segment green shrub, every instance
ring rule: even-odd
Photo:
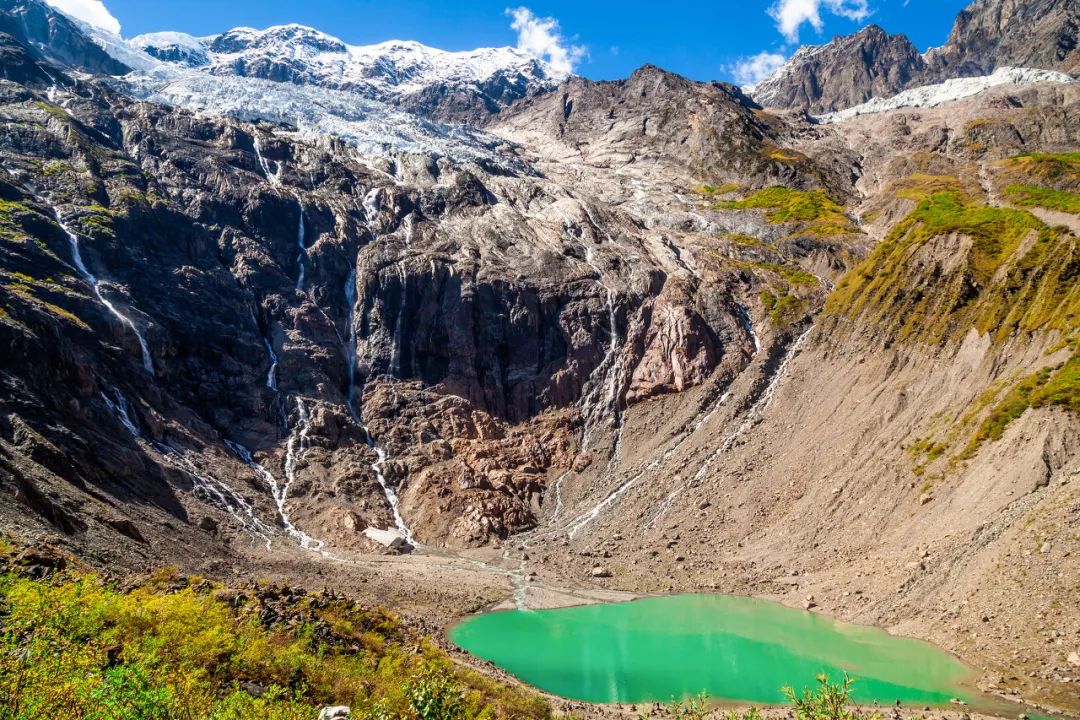
[[[796,720],[855,720],[878,719],[877,712],[867,716],[853,706],[850,697],[850,689],[855,680],[845,676],[843,682],[836,684],[831,683],[829,677],[823,674],[817,677],[818,686],[816,691],[806,688],[800,697],[792,687],[786,687],[782,690],[793,706]]]
[[[208,583],[183,583],[167,572],[126,593],[117,590],[93,575],[69,575],[48,583],[11,575],[0,576],[0,720],[32,720],[48,717],[88,720],[239,720],[243,719],[310,720],[324,704],[351,705],[358,718],[389,718],[409,720],[495,720],[499,718],[549,718],[550,708],[534,694],[502,685],[455,666],[444,653],[411,632],[385,611],[360,607],[348,601],[301,596],[286,607],[289,620],[267,621],[258,593],[227,601]],[[254,696],[243,690],[243,683],[255,683],[266,690]]]
[[[850,695],[850,689],[855,680],[846,677],[842,683],[832,684],[825,674],[817,676],[817,689],[806,689],[800,697],[790,686],[781,689],[791,704],[797,720],[881,720],[878,713],[865,714],[853,705]],[[667,715],[678,720],[704,720],[714,716],[709,709],[709,698],[703,691],[698,696],[683,700],[672,699],[667,705]],[[719,715],[724,720],[763,720],[759,708],[752,707],[742,712],[731,710]],[[651,720],[651,713],[647,711],[639,714],[640,720]]]

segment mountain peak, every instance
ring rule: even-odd
[[[903,34],[890,34],[877,25],[871,24],[851,36],[838,36],[827,44],[801,47],[792,58],[769,78],[757,85],[753,92],[754,100],[766,106],[800,109],[817,113],[830,112],[860,104],[876,96],[893,94],[926,72],[926,62],[911,41]]]
[[[766,106],[806,110],[820,114],[851,108],[875,98],[891,97],[904,90],[957,78],[987,76],[1002,66],[1074,72],[1080,69],[1080,51],[1077,38],[1080,21],[1076,0],[977,0],[959,13],[947,44],[921,55],[904,34],[890,34],[874,23],[851,35],[837,37],[827,44],[800,48],[791,60],[753,90],[754,99]]]

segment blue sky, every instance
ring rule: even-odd
[[[156,30],[176,30],[198,35],[218,33],[238,25],[260,27],[295,22],[312,26],[357,45],[392,39],[411,39],[450,50],[518,44],[519,36],[506,9],[524,4],[533,13],[531,29],[541,31],[539,49],[546,42],[570,50],[576,73],[595,79],[621,78],[648,62],[699,80],[748,80],[790,54],[799,43],[820,43],[874,21],[890,32],[905,32],[921,50],[944,42],[957,12],[971,0],[669,0],[658,4],[653,0],[516,0],[302,0],[105,0],[108,10],[120,21],[125,37]],[[545,18],[554,18],[559,26],[535,25]],[[98,0],[54,0],[92,4]],[[820,32],[815,26],[814,17],[820,19]]]

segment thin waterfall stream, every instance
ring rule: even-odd
[[[143,368],[150,374],[154,374],[154,366],[149,347],[144,335],[132,319],[123,313],[101,293],[101,282],[86,266],[81,255],[78,235],[66,225],[54,208],[59,226],[68,236],[74,264],[81,276],[91,287],[97,300],[116,318],[125,326],[131,330],[137,339],[141,352]]]
[[[136,421],[129,401],[117,387],[110,387],[107,392],[101,391],[100,397],[112,413],[137,443],[153,449],[166,463],[187,475],[192,482],[192,494],[225,512],[235,520],[244,532],[265,543],[268,551],[272,546],[273,527],[261,520],[248,500],[224,482],[200,472],[186,453],[163,441],[154,441],[144,436]]]
[[[675,488],[662,502],[655,513],[643,528],[652,527],[670,508],[677,497],[703,479],[717,459],[728,453],[739,439],[755,425],[761,422],[765,411],[771,403],[781,383],[787,375],[790,364],[799,353],[806,339],[814,329],[812,325],[798,337],[791,345],[763,393],[747,412],[743,422],[726,438],[721,443],[699,468],[691,480]]]

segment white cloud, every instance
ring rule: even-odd
[[[808,21],[816,31],[821,32],[824,26],[821,16],[822,9],[834,14],[859,22],[871,15],[867,0],[777,0],[768,12],[776,21],[778,30],[792,43],[798,42],[800,27]]]
[[[568,40],[561,34],[558,21],[554,18],[540,18],[534,15],[531,10],[525,7],[519,7],[515,9],[507,9],[506,13],[512,17],[511,27],[518,33],[517,48],[537,58],[547,61],[556,72],[565,75],[572,74],[577,63],[588,54],[586,48],[569,44]]]
[[[118,20],[110,13],[101,0],[45,0],[48,4],[70,16],[93,26],[120,35],[121,26]]]
[[[771,75],[787,61],[787,57],[782,53],[763,51],[755,55],[744,57],[727,67],[737,84],[747,91],[751,91],[757,84]]]

